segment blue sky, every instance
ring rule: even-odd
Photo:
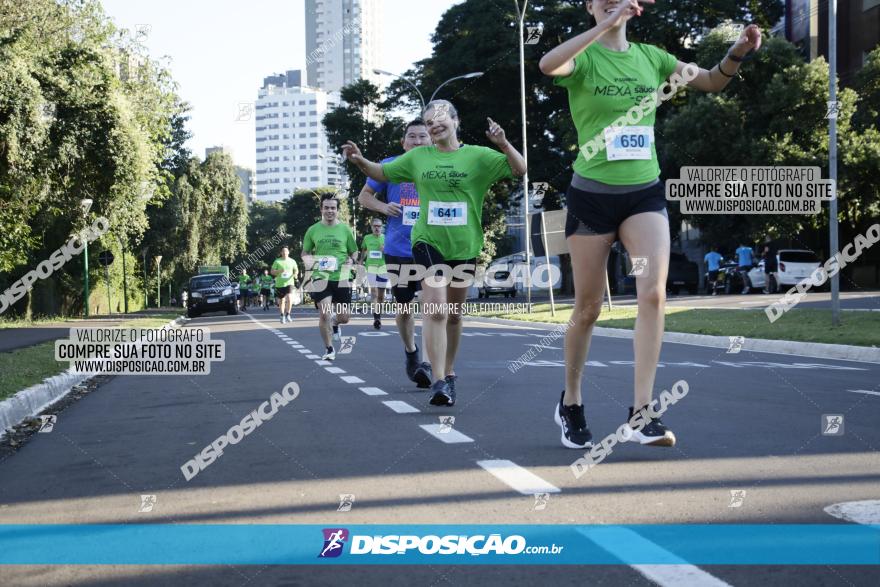
[[[253,102],[264,76],[290,69],[305,69],[304,0],[152,0],[148,2],[136,2],[132,0],[102,0],[105,11],[118,26],[134,30],[138,24],[149,27],[145,43],[153,59],[170,56],[169,65],[182,97],[192,105],[190,131],[194,134],[188,146],[202,158],[206,147],[220,145],[231,146],[236,164],[254,168],[254,122],[236,122],[237,104],[243,102]],[[379,68],[401,73],[431,53],[430,36],[441,16],[457,0],[382,0],[384,20],[383,58]]]

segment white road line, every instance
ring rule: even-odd
[[[843,502],[831,505],[824,508],[825,512],[834,517],[859,524],[868,525],[880,525],[880,500],[867,500],[863,501]]]
[[[383,401],[382,403],[397,413],[417,413],[420,411],[418,409],[403,401],[393,400],[395,401]]]
[[[287,344],[294,347],[295,348],[298,346],[302,346],[292,341],[287,341],[286,344]]]
[[[537,493],[560,493],[560,489],[527,470],[508,460],[483,460],[476,463],[495,477],[523,495],[533,495]]]
[[[630,564],[632,568],[661,587],[669,587],[685,585],[689,587],[731,587],[729,584],[700,569],[631,530],[626,528],[612,527],[591,527],[586,529],[578,529],[578,532],[590,539],[599,546],[624,562],[630,557],[633,550],[641,554],[650,553],[652,559],[661,560],[663,564]]]
[[[299,352],[302,354],[311,354],[311,351],[307,349],[298,349],[298,353]]]
[[[388,394],[379,388],[375,387],[363,387],[359,388],[362,392],[368,395],[373,396],[387,395]]]
[[[870,395],[880,396],[880,392],[875,391],[863,390],[856,390],[850,389],[849,392],[865,394]]]
[[[335,374],[342,374],[346,373],[346,371],[338,367],[325,367],[325,370],[330,373]]]
[[[420,425],[420,427],[434,437],[447,444],[466,443],[473,442],[473,439],[454,429],[450,429],[446,432],[440,432],[441,428],[444,428],[439,424],[432,424],[430,425]]]
[[[321,360],[315,360],[316,364],[320,366],[329,366],[333,364],[331,361]]]
[[[360,379],[359,377],[353,376],[342,376],[341,379],[347,383],[357,384],[358,383],[365,383],[364,380]]]
[[[310,354],[305,356],[307,357],[305,358],[316,360],[314,359],[320,360],[321,357],[318,355]]]

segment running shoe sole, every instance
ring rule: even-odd
[[[650,437],[645,435],[640,431],[636,431],[631,429],[632,431],[632,437],[629,441],[635,441],[647,446],[668,447],[673,447],[676,443],[676,437],[670,430],[663,437]]]
[[[584,445],[580,445],[568,439],[565,435],[565,427],[559,412],[559,404],[557,404],[554,413],[554,420],[561,430],[561,442],[564,447],[572,449],[587,449],[592,448],[592,441],[587,441]]]
[[[444,393],[437,391],[431,399],[429,403],[435,406],[447,406],[452,407],[456,401]]]

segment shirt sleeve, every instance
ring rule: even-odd
[[[421,150],[421,147],[417,147],[396,158],[393,161],[382,164],[383,173],[388,180],[393,183],[415,182],[415,175],[413,170],[416,153]]]
[[[380,182],[368,177],[366,182],[366,186],[371,188],[377,194],[382,194],[386,193],[387,187],[387,182]],[[386,163],[394,160],[389,158],[380,162],[384,165]]]
[[[506,155],[490,148],[486,148],[483,158],[482,164],[486,170],[487,178],[491,184],[502,179],[513,177],[513,172]]]
[[[670,77],[675,70],[678,62],[677,58],[663,49],[652,45],[645,45],[650,48],[649,50],[657,67],[659,78],[661,83]]]
[[[574,58],[575,65],[574,70],[567,76],[557,76],[553,78],[554,85],[562,87],[568,87],[575,84],[584,78],[587,74],[591,60],[586,49]]]
[[[350,256],[352,254],[358,251],[357,246],[353,234],[349,228],[347,238],[347,251]]]
[[[303,251],[314,252],[314,245],[311,227],[305,232],[302,248]]]

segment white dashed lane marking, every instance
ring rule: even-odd
[[[335,374],[342,374],[346,373],[346,371],[338,367],[325,367],[325,370],[330,373]]]
[[[859,524],[868,525],[880,525],[880,500],[867,500],[863,501],[858,501],[837,503],[824,508],[825,512],[834,517]]]
[[[851,390],[846,390],[853,393],[857,393],[869,395],[880,396],[880,392],[875,391],[863,390],[857,390],[849,389]]]
[[[355,384],[359,384],[365,383],[364,380],[360,379],[359,377],[353,376],[342,376],[341,379],[347,383]]]
[[[361,387],[360,390],[366,394],[372,396],[376,396],[387,395],[387,393],[379,388],[375,387]]]
[[[560,493],[560,489],[527,470],[508,460],[483,460],[476,463],[495,477],[523,495],[533,495],[537,493]]]
[[[392,401],[383,401],[382,403],[397,413],[417,413],[420,411],[418,409],[403,401],[394,400]]]
[[[445,427],[439,424],[432,424],[430,425],[420,425],[420,427],[432,436],[447,444],[452,444],[473,442],[473,439],[452,428]],[[445,432],[441,432],[441,430],[446,430]]]

